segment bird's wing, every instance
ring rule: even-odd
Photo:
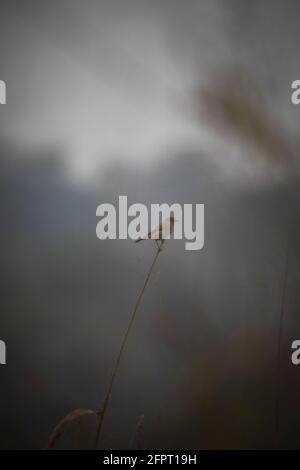
[[[160,225],[158,225],[158,226],[154,228],[150,233],[149,231],[147,238],[151,239],[156,240],[160,239],[160,235],[161,231]]]
[[[166,220],[157,226],[148,234],[148,238],[153,239],[161,240],[162,239],[170,238],[171,229],[171,225],[169,220]]]
[[[161,231],[161,235],[162,239],[170,238],[170,235],[172,231],[172,226],[170,220],[167,220],[162,223]]]

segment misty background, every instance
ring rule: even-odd
[[[101,241],[96,238],[96,207],[103,202],[117,203],[119,194],[128,195],[128,203],[205,203],[205,248],[199,252],[185,251],[183,241],[167,241],[144,297],[121,364],[103,430],[102,448],[300,448],[300,370],[290,362],[292,340],[300,338],[299,304],[300,258],[299,246],[299,109],[291,104],[291,82],[299,77],[298,45],[300,9],[299,2],[218,0],[188,1],[32,1],[0,1],[0,79],[7,81],[7,104],[0,107],[1,296],[0,337],[7,343],[7,365],[0,368],[0,448],[44,448],[52,428],[73,408],[98,408],[104,397],[113,361],[134,303],[155,252],[154,242],[135,244],[130,240]],[[88,448],[93,445],[96,422],[90,416],[70,425],[56,447]],[[283,297],[284,307],[279,356],[278,336]],[[287,282],[284,286],[288,244],[289,248]]]

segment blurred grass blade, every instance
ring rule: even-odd
[[[55,427],[52,432],[48,441],[47,445],[47,449],[52,449],[56,442],[59,438],[65,431],[68,425],[72,422],[82,417],[82,416],[91,415],[95,415],[99,414],[99,410],[81,409],[75,409],[67,414]]]

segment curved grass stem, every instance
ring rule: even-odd
[[[105,396],[103,404],[99,412],[99,420],[97,428],[96,439],[95,447],[98,448],[100,443],[101,433],[105,416],[108,406],[112,391],[112,390],[124,350],[132,327],[140,304],[149,281],[155,265],[160,253],[161,253],[164,240],[162,240],[160,244],[156,243],[156,253],[147,274],[143,285],[139,293],[131,315],[129,322],[122,339],[119,351],[116,358],[112,371],[106,395]]]

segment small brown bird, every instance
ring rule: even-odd
[[[157,242],[158,240],[162,241],[167,238],[169,238],[172,233],[173,233],[174,227],[176,220],[173,215],[171,217],[166,219],[161,223],[145,236],[136,240],[136,242],[139,242],[143,240],[149,239],[154,240]]]

